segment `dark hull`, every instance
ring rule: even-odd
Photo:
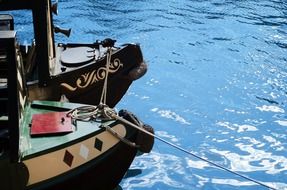
[[[27,161],[42,156],[46,156],[49,152],[28,158],[16,164],[12,164],[5,158],[5,154],[0,156],[0,170],[1,181],[0,188],[3,190],[10,190],[14,189],[21,190],[74,190],[82,189],[85,190],[112,190],[116,188],[128,170],[137,153],[138,149],[120,141],[102,154],[87,162],[54,177],[53,176],[42,181],[26,185],[30,178],[35,178],[35,172],[33,168]],[[37,165],[39,173],[36,173],[36,175],[41,175],[49,173],[54,168],[56,163],[42,163],[42,165]],[[133,142],[135,141],[138,132],[128,127],[127,130],[126,138]],[[82,144],[87,139],[83,139],[83,141],[76,142],[76,144]],[[73,144],[70,146],[66,146],[64,149],[72,148]],[[91,136],[92,139],[98,136]],[[43,174],[40,172],[46,170]],[[55,157],[56,160],[60,159]],[[18,182],[15,185],[14,182]],[[46,164],[47,166],[42,166]],[[49,168],[47,172],[47,167]]]
[[[117,187],[120,182],[128,169],[134,158],[136,154],[137,149],[129,147],[128,145],[121,143],[115,147],[111,150],[100,157],[91,161],[87,164],[83,165],[76,169],[65,174],[44,182],[35,186],[30,187],[27,189],[40,189],[59,190],[59,189],[66,190],[79,189],[87,190],[91,189],[96,190],[111,190]]]
[[[4,190],[10,190],[14,189],[21,190],[60,190],[69,190],[78,189],[93,190],[97,189],[102,190],[114,190],[119,184],[128,170],[138,151],[141,151],[141,147],[145,144],[150,144],[152,148],[153,139],[146,138],[135,128],[125,125],[118,121],[113,122],[109,121],[107,124],[111,129],[106,129],[102,127],[107,125],[101,122],[80,122],[76,124],[77,128],[74,132],[64,135],[31,137],[28,127],[31,122],[31,117],[46,110],[61,109],[69,110],[78,105],[69,107],[70,103],[49,102],[47,101],[41,102],[37,101],[32,104],[30,111],[27,107],[25,113],[25,120],[21,128],[23,128],[22,135],[29,143],[22,142],[24,149],[21,159],[13,163],[8,159],[9,150],[3,152],[8,154],[0,155],[0,171],[1,181],[0,188]],[[120,111],[119,115],[128,120],[140,121],[129,113],[124,111]],[[125,143],[117,137],[122,136],[132,144]],[[65,105],[62,107],[57,107],[57,105]]]
[[[104,83],[104,75],[100,74],[106,64],[106,59],[103,59],[96,62],[79,67],[69,71],[62,72],[62,73],[51,77],[46,86],[40,86],[37,82],[33,82],[28,85],[29,93],[29,98],[32,100],[51,100],[58,101],[64,95],[71,102],[90,104],[95,105],[99,104]],[[119,50],[112,55],[111,60],[113,64],[111,71],[108,75],[107,95],[106,104],[113,107],[119,102],[126,92],[133,81],[145,74],[147,68],[144,62],[140,48],[138,45],[130,44]]]

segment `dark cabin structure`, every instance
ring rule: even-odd
[[[9,11],[28,10],[32,12],[34,42],[27,47],[20,45],[22,59],[23,59],[28,88],[29,96],[30,100],[53,100],[57,101],[63,98],[71,102],[92,104],[97,105],[102,101],[102,95],[105,87],[107,96],[104,103],[113,108],[125,94],[132,82],[143,76],[147,69],[139,44],[126,44],[120,47],[115,47],[115,40],[110,39],[100,40],[89,44],[61,43],[55,44],[54,32],[61,32],[69,35],[70,30],[63,30],[54,26],[53,19],[53,11],[56,6],[51,3],[51,0],[0,0],[0,11],[4,11],[4,15],[0,13],[0,24],[3,30],[13,30],[14,26],[13,15],[9,15]],[[5,65],[2,65],[0,72],[5,72]],[[105,84],[105,75],[108,75],[108,79]],[[10,22],[8,27],[7,17]],[[28,52],[24,51],[28,48]]]

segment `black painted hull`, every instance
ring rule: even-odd
[[[104,82],[104,78],[100,71],[104,69],[106,65],[106,58],[103,58],[102,60],[76,68],[70,71],[66,71],[51,77],[46,86],[41,86],[36,82],[32,82],[28,85],[29,93],[29,98],[32,100],[48,100],[59,101],[63,95],[71,102],[98,105],[100,102]],[[111,61],[113,64],[111,71],[108,75],[107,93],[106,104],[113,108],[118,103],[125,94],[132,82],[145,74],[147,68],[146,67],[139,45],[130,44],[112,54]]]

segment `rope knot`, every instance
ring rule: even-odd
[[[73,119],[78,120],[84,121],[97,120],[109,120],[114,119],[113,115],[117,115],[116,111],[113,109],[104,104],[100,104],[97,106],[82,106],[74,109],[68,112],[67,115]]]

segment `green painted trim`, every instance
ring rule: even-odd
[[[20,128],[21,134],[21,144],[20,148],[22,160],[26,160],[55,151],[61,149],[65,148],[92,137],[97,135],[106,130],[100,126],[104,125],[108,125],[112,127],[119,123],[118,121],[111,121],[100,123],[102,122],[88,121],[90,122],[77,121],[77,126],[75,127],[75,131],[64,135],[56,136],[32,137],[30,135],[30,126],[33,113],[34,114],[44,113],[49,111],[42,109],[35,109],[28,105],[25,110],[24,115],[24,119]],[[69,107],[71,109],[83,104],[75,104],[54,102],[44,101],[37,101],[37,104],[56,106],[60,108],[65,108]]]

